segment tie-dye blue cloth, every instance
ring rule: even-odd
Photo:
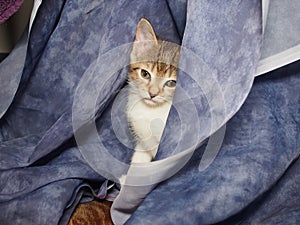
[[[74,209],[80,201],[88,201],[94,198],[115,198],[111,213],[115,224],[294,224],[300,221],[299,172],[300,128],[300,62],[296,62],[254,79],[263,39],[260,1],[190,1],[182,0],[148,1],[135,0],[101,1],[57,0],[59,1],[44,1],[40,7],[29,36],[24,35],[22,41],[0,65],[0,224],[66,224]],[[118,195],[119,185],[113,184],[128,167],[132,146],[124,112],[127,67],[129,60],[130,43],[134,40],[136,26],[141,17],[149,19],[160,38],[182,45],[178,82],[174,102],[156,159],[158,163],[140,169],[141,173],[155,167],[164,169],[155,177],[160,181],[136,186],[125,186]],[[183,164],[175,165],[177,159]]]

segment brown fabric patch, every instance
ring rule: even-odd
[[[69,225],[113,225],[110,214],[110,210],[112,203],[113,202],[105,201],[91,201],[93,202],[83,203],[78,205],[78,206],[74,212],[68,224]]]

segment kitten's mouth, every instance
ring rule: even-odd
[[[152,99],[148,98],[145,98],[143,99],[145,104],[152,106],[156,106],[160,104],[160,103]]]

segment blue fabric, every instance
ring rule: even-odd
[[[162,184],[152,191],[126,224],[213,224],[219,222],[218,224],[297,224],[300,218],[299,209],[299,197],[297,193],[299,189],[299,175],[296,171],[299,166],[300,132],[300,104],[300,62],[298,62],[256,79],[250,94],[241,109],[227,124],[225,138],[220,152],[211,165],[203,173],[198,170],[202,151],[197,152],[192,159],[181,172]],[[230,219],[222,221],[232,215],[236,215]],[[172,203],[166,199],[172,199]]]
[[[170,113],[164,135],[156,159],[163,159],[198,145],[217,130],[232,117],[241,106],[249,92],[253,81],[253,76],[259,56],[261,44],[261,8],[260,1],[251,2],[247,1],[241,3],[233,2],[226,4],[220,1],[211,2],[203,1],[193,1],[187,3],[187,19],[182,42],[181,57],[179,64],[180,71],[178,78],[176,93],[173,102],[174,106]],[[143,200],[146,195],[155,187],[155,182],[139,186],[130,184],[123,188],[112,206],[112,215],[116,224],[119,220],[123,223]],[[157,164],[147,168],[131,167],[127,176],[141,181],[143,175],[156,170]],[[159,165],[168,169],[159,171],[152,176],[157,176],[157,173],[166,174],[178,169],[185,164],[181,162],[171,165],[171,157]],[[111,137],[107,136],[101,139],[107,140]],[[104,126],[107,131],[109,126]]]
[[[207,170],[199,171],[199,164],[206,144],[196,150],[191,160],[173,177],[156,185],[137,187],[141,195],[134,196],[131,209],[118,200],[120,208],[113,212],[129,213],[127,224],[248,224],[289,224],[299,220],[299,195],[293,196],[299,188],[299,176],[296,171],[299,166],[300,132],[300,62],[295,63],[255,79],[253,87],[254,74],[259,57],[261,44],[261,1],[192,1],[179,0],[159,1],[95,1],[61,1],[43,1],[29,37],[24,69],[21,64],[25,54],[10,54],[0,67],[0,91],[9,90],[0,102],[0,224],[66,224],[78,202],[89,200],[92,196],[103,198],[113,189],[108,185],[107,178],[117,179],[110,172],[116,165],[107,158],[98,157],[100,153],[106,151],[115,159],[128,163],[132,150],[118,136],[113,124],[118,122],[126,135],[127,126],[124,117],[111,113],[122,112],[122,104],[116,104],[117,97],[122,100],[123,92],[118,93],[126,82],[126,64],[129,58],[127,44],[134,39],[136,25],[141,17],[148,17],[160,38],[182,44],[183,48],[179,75],[178,90],[157,158],[164,159],[185,149],[176,147],[181,140],[186,140],[181,147],[190,147],[189,139],[198,145],[227,122],[225,138],[220,151]],[[180,89],[185,91],[195,108],[197,122],[188,114],[181,114],[189,105],[182,101]],[[85,114],[85,106],[95,105],[95,111],[78,121],[74,121],[77,112]],[[101,144],[93,139],[90,129],[95,121]],[[186,118],[187,125],[193,125],[200,129],[194,130],[186,126],[181,129],[177,119]],[[16,60],[20,63],[12,76],[7,76],[15,70],[10,69]],[[123,55],[113,50],[125,45]],[[115,218],[116,223],[123,224],[127,218]],[[74,122],[78,122],[79,126],[74,128]]]

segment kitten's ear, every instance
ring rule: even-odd
[[[142,18],[139,22],[137,26],[136,35],[131,54],[131,62],[146,61],[153,61],[157,55],[155,52],[157,49],[158,44],[158,40],[155,34],[154,30],[152,26],[148,20],[144,18]]]
[[[147,19],[143,18],[139,21],[139,22],[137,26],[136,36],[135,41],[139,42],[142,41],[154,41],[157,45],[157,38],[153,28],[151,24]]]

